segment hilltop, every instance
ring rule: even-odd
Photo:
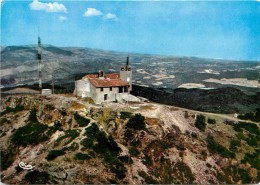
[[[233,184],[242,183],[254,184],[260,182],[259,140],[259,124],[248,121],[241,121],[232,115],[207,113],[166,105],[151,102],[131,103],[127,104],[113,103],[104,104],[99,106],[92,104],[91,100],[74,97],[70,94],[44,96],[40,95],[16,95],[2,97],[1,102],[1,160],[2,182],[10,184],[20,183],[24,184],[59,183],[65,184],[84,183],[96,183],[141,184],[146,183],[155,184],[186,183],[213,184],[224,183]],[[33,166],[32,170],[23,170],[18,165],[21,161]]]

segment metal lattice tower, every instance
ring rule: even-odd
[[[38,50],[37,54],[38,66],[39,80],[39,88],[41,91],[42,87],[42,71],[41,69],[42,65],[41,67],[42,59],[42,55],[41,40],[39,34],[39,29],[38,32]]]

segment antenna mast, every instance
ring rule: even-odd
[[[41,41],[39,34],[39,26],[38,29],[38,50],[37,55],[38,65],[39,81],[39,88],[41,92],[42,88],[42,75],[41,66],[42,60],[41,62],[42,58],[42,54]]]

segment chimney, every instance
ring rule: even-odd
[[[129,56],[127,56],[126,66],[130,65],[129,64]]]

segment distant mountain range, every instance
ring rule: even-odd
[[[216,87],[220,85],[213,83],[203,82],[203,80],[211,78],[221,79],[222,78],[246,78],[250,80],[260,80],[259,72],[260,70],[260,61],[251,62],[243,61],[217,60],[192,57],[180,57],[144,54],[116,52],[96,49],[73,47],[57,47],[50,45],[43,45],[42,50],[42,60],[43,82],[50,83],[53,77],[56,84],[72,83],[77,78],[87,73],[93,73],[99,70],[103,70],[107,73],[119,71],[121,65],[125,65],[126,57],[130,55],[130,63],[133,67],[134,71],[133,76],[133,82],[138,85],[162,88],[176,88],[185,83],[202,83],[207,87]],[[23,46],[13,46],[1,47],[1,85],[6,86],[21,84],[30,84],[37,83],[38,77],[38,63],[36,59],[37,49],[37,45],[25,45]]]

